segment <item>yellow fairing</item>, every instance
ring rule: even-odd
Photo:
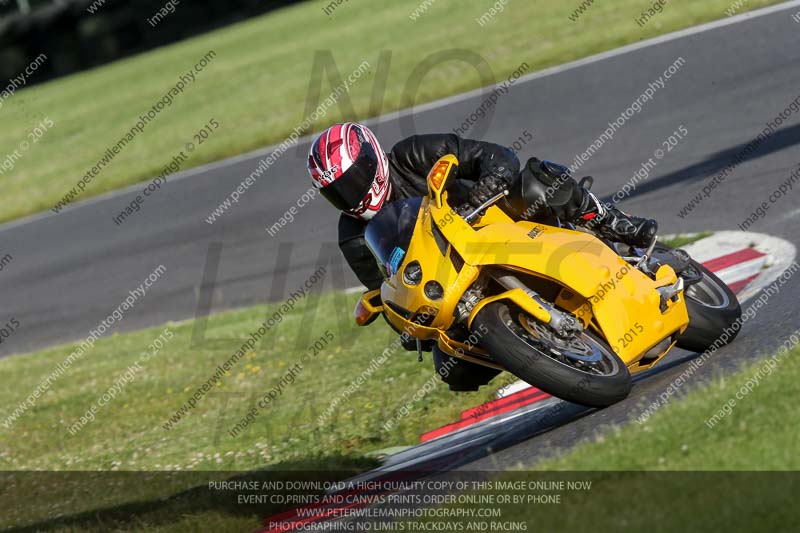
[[[498,208],[491,207],[481,222],[482,227],[474,228],[459,218],[440,228],[467,264],[477,267],[495,265],[549,279],[568,289],[564,291],[582,304],[573,307],[587,309],[591,316],[583,317],[585,324],[592,324],[621,358],[629,365],[641,358],[648,350],[673,333],[684,330],[689,322],[682,293],[677,302],[667,302],[665,313],[660,311],[660,296],[655,288],[676,282],[677,276],[670,267],[661,267],[656,282],[625,261],[605,244],[587,233],[522,221],[514,222]],[[431,205],[431,215],[440,220],[445,216],[443,209],[448,209],[446,201],[442,209]],[[472,313],[472,319],[483,305],[478,305]]]
[[[549,280],[563,287],[554,305],[576,315],[584,324],[602,336],[633,372],[648,367],[667,351],[660,349],[673,334],[686,329],[688,317],[682,291],[671,301],[662,302],[657,288],[672,284],[678,279],[669,266],[662,266],[653,280],[625,261],[598,239],[586,233],[523,221],[514,222],[497,207],[490,207],[474,228],[454,212],[447,201],[446,181],[458,162],[443,157],[428,177],[430,197],[423,199],[412,238],[403,260],[392,277],[383,284],[381,292],[386,318],[400,331],[406,331],[421,339],[438,339],[440,348],[453,355],[456,344],[446,333],[455,321],[454,310],[465,291],[475,282],[483,268],[492,266]],[[472,310],[469,321],[489,302],[504,299],[512,301],[531,315],[544,322],[549,319],[548,311],[522,289],[511,289],[501,294],[482,300]],[[411,262],[418,262],[422,272],[419,283],[404,279],[404,272]],[[479,361],[485,356],[480,349],[465,350],[467,359]],[[440,283],[440,294],[426,294],[426,283]],[[647,359],[637,364],[647,354]]]
[[[388,305],[384,309],[388,317],[394,316],[410,322],[417,315],[430,316],[431,320],[423,321],[432,328],[431,337],[437,328],[448,330],[454,320],[453,311],[463,293],[475,280],[480,272],[478,267],[465,264],[459,272],[453,263],[450,246],[446,246],[443,253],[433,236],[432,219],[428,206],[434,206],[430,198],[424,198],[422,204],[408,251],[396,274],[384,283],[381,290],[382,301],[391,301],[398,306],[414,313],[411,317],[402,317]],[[416,261],[420,264],[423,274],[422,281],[416,285],[411,285],[404,280],[403,274],[406,266],[412,261]],[[434,280],[444,288],[444,296],[440,299],[429,298],[424,291],[425,284]],[[437,212],[442,214],[442,224],[452,224],[457,219],[462,220],[447,207]],[[392,322],[397,327],[398,323]]]

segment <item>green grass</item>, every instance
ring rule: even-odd
[[[679,234],[660,241],[663,242],[662,243],[673,248],[680,248],[688,245],[713,235],[713,232],[704,232],[685,234]]]
[[[513,380],[510,375],[501,376],[477,393],[452,393],[436,377],[434,390],[412,405],[411,413],[388,432],[381,426],[434,375],[429,354],[421,365],[415,354],[399,349],[321,424],[317,416],[398,337],[381,320],[365,328],[356,328],[348,309],[352,309],[358,296],[329,293],[304,301],[268,334],[267,342],[248,353],[223,380],[169,431],[162,427],[198,387],[223,363],[276,306],[261,306],[210,316],[205,339],[198,348],[190,346],[194,322],[165,325],[174,333],[161,352],[142,365],[135,378],[74,437],[67,430],[113,384],[117,376],[140,359],[140,355],[164,331],[163,327],[115,335],[102,339],[63,375],[40,400],[8,429],[0,425],[0,471],[34,470],[143,471],[330,471],[333,478],[368,469],[377,463],[368,454],[390,446],[416,444],[421,433],[458,419],[462,410],[493,398],[497,388]],[[0,372],[6,385],[0,389],[1,422],[76,346],[69,345],[0,360]],[[154,500],[191,487],[192,478],[179,478],[173,483],[114,487],[70,506],[71,513],[89,509],[111,508],[125,502]],[[233,438],[227,432],[244,416],[254,401],[274,387],[303,354],[328,329],[335,338],[295,376],[295,381],[241,434]],[[0,487],[0,499],[15,498],[17,513],[0,521],[27,517],[41,505],[26,492],[3,494]],[[74,487],[59,480],[53,497],[70,494]],[[192,502],[178,498],[175,505],[189,514]],[[158,515],[161,511],[145,506],[148,514]]]
[[[222,124],[211,138],[190,155],[183,169],[282,141],[306,117],[305,103],[315,50],[330,50],[344,78],[366,59],[374,69],[351,89],[352,107],[346,117],[335,107],[313,127],[317,129],[342,118],[360,119],[478,87],[483,83],[474,68],[453,60],[442,64],[426,75],[414,97],[404,97],[406,82],[421,59],[434,52],[452,48],[476,51],[487,61],[499,81],[526,62],[533,71],[724,16],[731,0],[674,0],[642,29],[633,21],[647,5],[639,0],[596,2],[575,24],[567,18],[580,2],[512,2],[484,28],[475,22],[492,4],[438,0],[414,23],[408,16],[419,6],[419,0],[385,3],[375,10],[361,0],[344,3],[329,18],[322,10],[327,0],[303,3],[211,33],[86,72],[20,91],[3,103],[0,160],[22,143],[30,131],[47,118],[55,125],[17,161],[14,169],[2,175],[4,200],[0,208],[0,222],[51,208],[162,95],[210,49],[218,56],[178,98],[85,189],[83,199],[154,177],[212,117]],[[391,49],[391,66],[382,106],[369,105],[380,50]],[[778,0],[750,0],[744,10],[775,4]],[[325,82],[322,89],[323,98],[333,89]]]
[[[397,336],[381,321],[359,330],[341,309],[351,309],[358,297],[327,294],[296,309],[270,332],[267,342],[247,354],[189,413],[168,431],[162,426],[241,344],[266,316],[264,305],[209,317],[206,344],[192,348],[190,341],[194,322],[167,325],[175,334],[162,351],[146,363],[118,397],[100,410],[95,419],[73,437],[67,430],[114,382],[118,375],[140,359],[140,353],[161,333],[163,327],[116,335],[102,339],[54,385],[48,393],[4,433],[25,439],[4,439],[0,452],[0,470],[245,470],[315,460],[329,456],[362,458],[365,454],[388,446],[414,444],[422,432],[459,418],[460,410],[494,396],[492,387],[477,393],[452,393],[438,381],[436,390],[414,406],[413,413],[387,434],[382,428],[384,420],[433,375],[432,362],[418,363],[416,353],[397,350],[320,426],[316,418]],[[0,360],[0,370],[7,384],[0,392],[1,422],[73,348],[64,346]],[[275,386],[300,357],[327,329],[336,337],[321,354],[308,363],[271,406],[261,411],[256,422],[235,438],[227,434],[254,402]],[[498,377],[495,388],[505,382]]]

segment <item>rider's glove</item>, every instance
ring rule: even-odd
[[[508,189],[513,178],[513,173],[504,167],[498,167],[489,174],[482,177],[470,191],[469,196],[469,202],[474,207],[478,207],[498,194]]]

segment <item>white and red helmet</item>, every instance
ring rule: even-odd
[[[390,196],[391,188],[388,160],[374,134],[366,127],[360,124],[348,122],[333,125],[318,136],[311,145],[308,161],[308,169],[315,185],[326,199],[338,209],[362,220],[369,220],[378,212]]]

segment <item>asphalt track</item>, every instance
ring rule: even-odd
[[[595,193],[613,195],[680,125],[688,129],[688,138],[664,156],[652,173],[622,205],[629,211],[658,218],[663,232],[735,229],[800,164],[800,114],[794,114],[691,214],[681,219],[676,213],[701,190],[707,178],[724,167],[800,93],[800,26],[790,18],[800,7],[793,3],[764,15],[738,17],[729,24],[675,38],[525,80],[500,99],[491,118],[478,125],[485,139],[510,145],[527,129],[535,139],[520,152],[569,163],[599,136],[678,56],[687,60],[679,72],[580,169],[595,176]],[[2,356],[84,338],[160,263],[168,271],[113,331],[136,329],[195,316],[210,245],[221,243],[221,254],[211,301],[213,311],[281,299],[302,282],[320,260],[341,264],[335,246],[336,213],[319,198],[299,213],[295,222],[271,237],[265,232],[310,185],[304,169],[306,141],[286,154],[213,226],[203,220],[256,166],[265,151],[191,171],[174,178],[129,221],[117,228],[111,220],[142,187],[75,205],[58,214],[47,213],[0,227],[0,249],[14,258],[0,273],[0,290],[4,304],[0,322],[14,316],[22,325],[0,348]],[[604,425],[628,419],[641,399],[659,394],[681,369],[680,364],[637,384],[630,399],[470,464],[475,468],[496,468],[535,462],[540,456],[588,436]],[[800,282],[792,280],[746,327],[734,345],[720,351],[698,374],[699,379],[770,350],[800,326],[797,310]],[[371,122],[386,146],[413,132],[451,131],[480,105],[486,94],[472,93],[418,109],[414,115],[396,114]],[[776,235],[800,246],[800,197],[792,191],[749,230]],[[344,268],[338,286],[354,286],[355,279]]]

